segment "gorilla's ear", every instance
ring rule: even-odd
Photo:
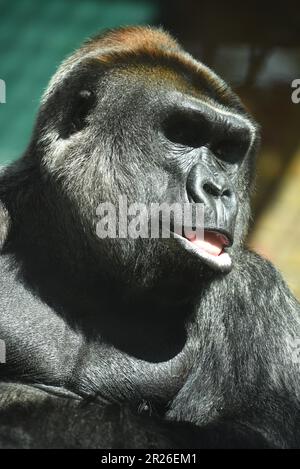
[[[91,90],[87,89],[81,89],[72,93],[68,100],[67,106],[64,112],[62,121],[61,121],[59,130],[61,138],[66,139],[70,137],[73,134],[83,129],[87,123],[86,119],[89,113],[93,107],[96,101],[95,94]]]

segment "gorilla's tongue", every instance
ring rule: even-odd
[[[224,246],[228,246],[228,239],[223,235],[219,233],[211,231],[204,231],[204,239],[196,239],[195,233],[190,236],[187,236],[187,239],[198,249],[204,251],[209,254],[213,256],[218,256],[222,253]]]

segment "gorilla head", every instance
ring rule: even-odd
[[[114,279],[136,287],[160,283],[191,283],[204,273],[206,277],[229,271],[247,228],[253,156],[256,144],[256,128],[236,96],[225,83],[210,70],[183,51],[174,39],[160,29],[140,28],[129,28],[113,31],[93,38],[61,65],[45,93],[30,147],[23,158],[23,171],[18,170],[23,181],[27,181],[18,200],[22,206],[18,212],[18,222],[14,221],[11,236],[22,237],[22,247],[25,243],[32,258],[46,255],[72,269],[73,275],[100,271]],[[99,239],[96,233],[97,209],[100,203],[109,202],[117,206],[119,196],[127,196],[128,205],[141,202],[149,207],[150,203],[204,204],[204,240],[198,240],[184,234],[168,239],[109,239]]]

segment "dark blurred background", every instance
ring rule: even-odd
[[[28,142],[41,95],[49,79],[63,58],[79,46],[83,40],[101,29],[133,24],[149,24],[162,25],[177,37],[188,51],[214,69],[231,84],[262,127],[262,145],[258,161],[257,188],[253,203],[253,217],[255,222],[249,237],[249,244],[266,257],[270,258],[282,272],[293,291],[300,298],[300,106],[291,101],[293,79],[300,79],[300,2],[293,0],[270,2],[257,1],[173,0],[152,1],[144,0],[59,0],[46,1],[36,0],[0,0],[0,78],[6,81],[6,104],[0,104],[0,165],[20,157]]]

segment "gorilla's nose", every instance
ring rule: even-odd
[[[201,182],[201,186],[203,186],[199,189],[208,196],[212,196],[213,197],[222,199],[223,198],[231,197],[232,193],[232,191],[229,185],[225,179],[226,178],[218,176],[217,180],[209,179],[211,178],[206,178],[202,181]]]
[[[204,217],[205,227],[214,227],[224,229],[231,232],[234,226],[238,207],[237,198],[232,184],[226,174],[217,168],[208,168],[205,164],[199,163],[190,171],[187,181],[187,193],[189,201],[193,203],[204,203]]]

